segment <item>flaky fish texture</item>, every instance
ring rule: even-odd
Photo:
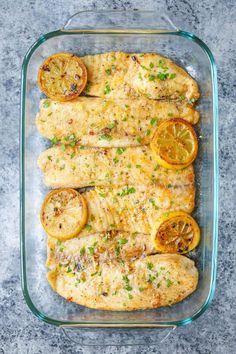
[[[135,146],[149,144],[153,136],[158,125],[163,121],[172,118],[181,118],[193,124],[197,123],[199,118],[199,114],[191,105],[172,102],[148,100],[144,98],[133,100],[129,99],[119,100],[111,100],[99,98],[80,97],[70,102],[59,102],[47,99],[40,102],[40,110],[36,117],[36,124],[39,132],[45,137],[49,139],[57,138],[61,143],[69,145],[76,143],[80,145],[98,147],[116,147]]]
[[[192,165],[182,170],[176,170],[166,169],[156,163],[152,152],[149,146],[121,148],[88,148],[82,149],[79,147],[68,147],[64,150],[59,146],[54,146],[41,153],[38,159],[38,165],[44,175],[44,183],[48,186],[54,188],[62,188],[66,187],[79,188],[90,186],[133,185],[155,185],[165,187],[184,186],[189,185],[194,183],[194,173]]]
[[[89,264],[96,262],[109,262],[115,259],[125,261],[136,258],[144,257],[144,256],[157,253],[157,251],[151,239],[150,235],[145,234],[117,231],[108,231],[110,232],[105,232],[88,235],[84,237],[77,237],[64,241],[59,241],[54,238],[48,237],[47,258],[46,266],[52,269],[59,264],[64,264],[75,262],[85,262]]]
[[[111,52],[95,55],[89,55],[82,58],[87,68],[88,74],[88,85],[84,92],[88,95],[100,97],[136,98],[141,96],[153,99],[176,99],[187,100],[192,103],[196,101],[200,96],[197,83],[186,71],[169,59],[162,56],[156,53],[134,54],[119,52]]]
[[[81,305],[96,309],[105,310],[114,310],[119,311],[126,310],[135,310],[157,308],[163,306],[168,306],[181,301],[189,295],[196,289],[198,280],[198,272],[193,261],[184,256],[169,254],[162,255],[153,255],[130,262],[121,262],[85,263],[78,261],[69,262],[56,267],[48,273],[48,280],[53,290],[66,299]]]
[[[143,185],[132,187],[127,186],[117,187],[97,187],[83,193],[88,209],[88,220],[86,225],[79,234],[81,236],[113,230],[150,234],[157,220],[163,213],[167,213],[171,211],[180,210],[191,213],[194,207],[195,189],[193,185],[189,185],[184,187],[168,188],[164,188],[156,186],[152,186],[148,187]]]

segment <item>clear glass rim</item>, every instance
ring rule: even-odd
[[[22,64],[21,87],[21,116],[20,139],[20,245],[21,267],[21,285],[24,298],[28,306],[34,315],[45,322],[56,326],[99,327],[174,327],[189,324],[203,314],[211,303],[214,295],[216,284],[217,255],[218,239],[218,100],[217,77],[217,71],[215,61],[212,53],[206,44],[200,39],[190,32],[178,30],[139,30],[126,29],[118,30],[110,29],[108,30],[59,30],[51,32],[41,36],[29,49],[25,56]],[[214,180],[213,223],[213,239],[212,262],[210,289],[207,298],[201,307],[192,316],[176,321],[137,322],[96,322],[75,322],[58,320],[48,317],[37,309],[31,299],[28,291],[26,273],[25,227],[24,223],[25,217],[25,185],[24,166],[25,168],[24,153],[25,148],[24,144],[25,102],[26,74],[29,61],[33,53],[42,43],[51,38],[63,35],[79,35],[80,32],[86,33],[103,35],[115,33],[116,34],[150,34],[175,35],[183,37],[195,42],[201,47],[209,59],[211,70],[211,76],[213,91],[213,123],[214,169]]]

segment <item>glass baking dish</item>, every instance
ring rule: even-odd
[[[75,14],[67,23],[63,29],[43,35],[29,50],[24,58],[22,76],[21,119],[22,119],[21,134],[21,247],[22,287],[26,302],[35,315],[46,322],[59,326],[80,327],[155,327],[177,326],[190,323],[204,312],[212,299],[215,287],[217,251],[218,170],[218,109],[216,68],[214,59],[209,49],[201,40],[190,33],[178,30],[166,16],[152,11],[88,11]],[[196,127],[199,137],[199,153],[195,166],[197,186],[195,216],[201,228],[201,243],[196,252],[188,255],[195,260],[200,274],[199,284],[195,293],[182,302],[173,306],[154,310],[127,312],[112,312],[93,310],[70,303],[65,300],[52,291],[46,279],[46,238],[39,221],[40,207],[47,190],[42,181],[42,177],[36,162],[39,154],[50,144],[40,136],[36,129],[35,120],[41,94],[37,85],[37,71],[43,59],[52,54],[61,51],[73,52],[81,56],[109,51],[146,52],[156,52],[171,58],[186,69],[198,82],[202,95],[197,107],[201,115],[200,123]]]

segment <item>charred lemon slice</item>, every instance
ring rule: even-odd
[[[198,147],[198,143],[196,134],[192,126],[184,120],[175,118],[175,119],[167,120],[160,124],[156,131],[150,144],[152,150],[159,164],[166,168],[173,169],[179,169],[184,168],[191,164],[195,159],[197,155]]]
[[[55,190],[49,193],[45,199],[42,206],[41,211],[41,222],[47,234],[52,237],[56,238],[60,240],[64,240],[72,238],[78,234],[86,223],[88,215],[86,202],[80,193],[73,189],[69,188],[64,188],[66,189]]]
[[[154,228],[151,236],[155,246],[157,250],[163,253],[186,253],[192,250],[199,244],[200,238],[200,230],[198,225],[194,219],[188,214],[179,210],[178,212],[170,212],[165,214],[161,216]]]
[[[79,57],[74,55],[70,53],[58,53],[49,57],[44,61],[40,67],[38,74],[38,84],[42,92],[50,98],[55,100],[62,101],[66,101],[71,100],[77,97],[82,91],[86,85],[87,81],[87,71],[85,65]]]

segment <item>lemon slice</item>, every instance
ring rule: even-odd
[[[165,214],[160,217],[152,232],[151,236],[155,246],[158,251],[162,253],[186,253],[192,250],[199,244],[200,238],[200,230],[198,225],[194,219],[190,215],[186,213],[181,211],[171,212]]]
[[[175,118],[175,119],[167,120],[160,124],[157,129],[150,144],[152,150],[159,164],[166,168],[173,169],[179,169],[184,168],[191,164],[195,159],[197,155],[198,147],[198,143],[196,134],[192,126],[184,120]]]
[[[49,57],[44,61],[40,67],[38,74],[38,84],[42,92],[50,98],[60,101],[66,101],[71,100],[78,96],[82,91],[86,85],[87,81],[87,71],[85,65],[79,57],[74,55],[70,53],[58,53]]]
[[[81,194],[75,190],[70,188],[66,188],[64,189],[54,190],[47,195],[43,203],[41,210],[41,222],[47,234],[52,237],[56,238],[60,240],[64,240],[72,238],[78,234],[86,223],[88,217],[87,206],[85,201]]]

